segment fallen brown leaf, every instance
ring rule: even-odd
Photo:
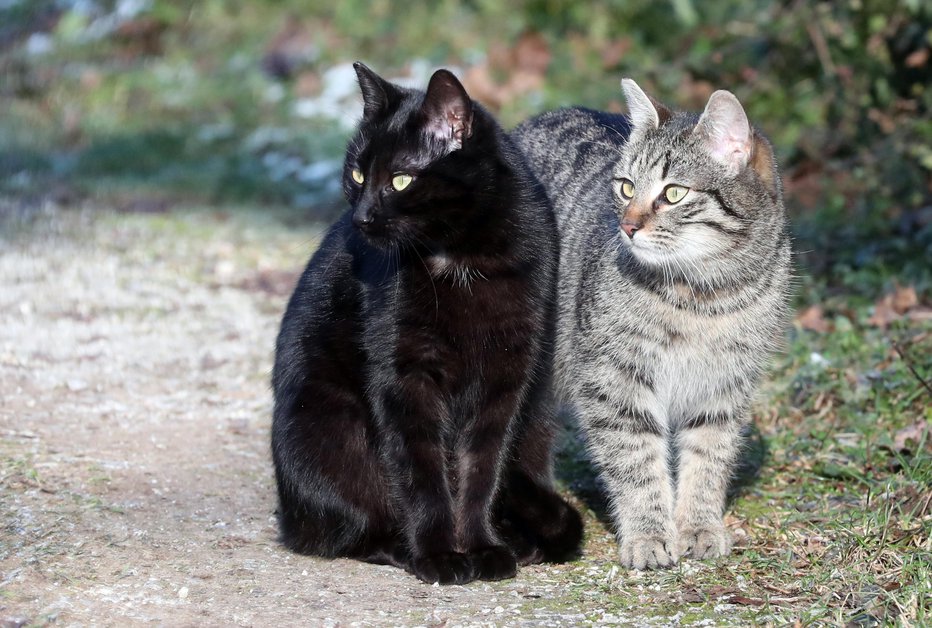
[[[463,83],[469,93],[475,98],[496,111],[504,104],[523,94],[540,88],[544,82],[544,77],[552,56],[548,42],[541,34],[531,31],[525,31],[518,39],[514,46],[509,47],[501,44],[491,46],[485,61],[470,68],[463,77]]]
[[[824,318],[824,313],[822,307],[818,305],[812,305],[807,308],[798,314],[796,318],[796,322],[801,328],[820,333],[825,333],[831,330],[831,326]]]
[[[706,601],[705,596],[699,591],[695,589],[684,592],[682,597],[682,601],[688,603],[702,603]]]
[[[919,299],[914,286],[897,286],[894,291],[883,296],[875,303],[874,312],[867,322],[872,325],[885,329],[889,324],[905,315],[914,320],[925,320],[925,316],[932,314],[925,311],[929,308],[921,308],[917,319],[911,313],[919,307]]]
[[[900,314],[905,313],[919,304],[919,300],[915,288],[911,286],[898,286],[895,290],[892,296],[892,306],[895,311]]]
[[[886,295],[877,301],[874,308],[874,312],[867,320],[868,324],[884,329],[892,322],[899,319],[900,316],[893,307],[892,302],[892,295]]]
[[[900,429],[895,433],[893,441],[895,451],[903,453],[911,453],[922,439],[923,434],[927,432],[929,427],[928,422],[923,419],[911,425]]]

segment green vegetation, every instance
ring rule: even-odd
[[[734,501],[725,520],[736,536],[736,549],[728,559],[703,563],[688,561],[667,572],[613,575],[605,565],[597,588],[606,596],[595,605],[603,612],[630,620],[633,613],[662,621],[676,617],[686,625],[710,618],[717,625],[775,624],[926,626],[932,619],[932,462],[930,391],[925,387],[932,379],[932,335],[929,326],[898,322],[885,332],[865,324],[869,306],[853,309],[860,322],[837,317],[831,331],[815,332],[796,327],[787,350],[779,359],[755,413],[766,450],[759,476]],[[596,509],[588,511],[590,536],[606,535],[592,475],[578,448],[570,446],[560,461],[560,472],[572,490]],[[612,557],[607,536],[596,545],[590,540],[586,553]],[[593,559],[586,557],[573,572],[583,578]],[[580,586],[581,596],[592,587]],[[580,607],[592,608],[593,599]]]
[[[670,105],[698,110],[716,87],[733,90],[778,150],[798,253],[797,320],[758,406],[757,420],[767,451],[761,474],[735,501],[729,520],[741,540],[734,556],[710,565],[687,564],[661,574],[599,576],[603,611],[629,617],[632,608],[681,621],[920,625],[932,623],[932,389],[932,4],[915,0],[874,0],[698,3],[692,0],[579,2],[567,0],[362,2],[321,3],[220,1],[70,2],[62,0],[0,0],[0,212],[42,217],[36,208],[82,204],[152,214],[195,203],[261,208],[284,204],[319,221],[340,207],[338,176],[343,145],[359,108],[349,62],[360,58],[386,76],[422,84],[435,66],[455,67],[471,91],[510,125],[548,108],[572,104],[623,110],[618,80],[627,75]],[[564,474],[577,493],[595,489],[577,452],[563,461]],[[591,609],[590,587],[568,584],[583,606]],[[583,573],[594,564],[588,557],[566,573]],[[608,545],[598,563],[608,573]]]
[[[888,287],[893,273],[929,289],[928,255],[932,254],[932,120],[932,8],[916,0],[772,3],[617,0],[588,5],[562,0],[527,0],[517,3],[440,1],[404,3],[348,0],[337,5],[206,0],[196,2],[103,0],[91,2],[5,0],[0,7],[0,193],[15,197],[51,189],[62,197],[152,194],[226,202],[289,203],[329,217],[340,194],[335,180],[343,145],[358,110],[349,62],[361,58],[386,75],[422,83],[434,65],[458,67],[474,95],[494,109],[508,125],[547,108],[580,103],[599,108],[622,109],[618,78],[631,75],[656,96],[679,107],[701,108],[713,88],[731,88],[746,105],[752,119],[773,139],[783,167],[803,265],[872,297]]]

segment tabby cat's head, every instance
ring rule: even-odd
[[[349,145],[344,164],[343,189],[353,211],[353,223],[371,244],[382,247],[416,242],[430,246],[454,235],[464,218],[456,213],[462,199],[482,177],[483,162],[471,154],[479,150],[484,130],[478,117],[479,112],[456,77],[446,70],[439,70],[432,75],[426,92],[408,89],[387,82],[361,63],[355,63],[355,68],[364,100],[364,111],[357,133]]]
[[[645,94],[633,80],[623,79],[622,86],[630,112],[632,131],[613,173],[613,193],[623,239],[638,260],[649,265],[676,268],[698,268],[729,257],[751,258],[755,246],[776,243],[784,224],[781,188],[772,150],[767,140],[751,127],[740,103],[732,93],[722,90],[712,94],[701,116],[671,111]]]

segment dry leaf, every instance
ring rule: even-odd
[[[688,603],[704,603],[706,600],[705,596],[699,591],[695,589],[692,589],[685,592],[682,597],[682,601]]]
[[[910,286],[900,287],[898,285],[892,296],[892,307],[897,313],[902,314],[919,305],[918,297],[914,287]]]
[[[894,450],[898,452],[911,453],[915,447],[922,439],[923,434],[928,430],[928,422],[925,420],[921,420],[912,425],[902,428],[895,433],[893,441],[894,445]]]
[[[824,333],[831,330],[830,324],[824,319],[822,306],[817,305],[812,305],[797,315],[796,322],[801,328],[820,333]]]
[[[494,110],[498,109],[504,104],[525,93],[541,88],[544,83],[544,77],[552,56],[549,45],[544,37],[538,33],[529,31],[521,35],[513,47],[507,47],[500,44],[491,46],[486,61],[469,69],[463,77],[463,85],[473,97]],[[495,77],[506,76],[504,82],[498,81]]]
[[[899,319],[900,316],[893,307],[892,301],[893,301],[892,295],[888,294],[877,301],[874,307],[874,313],[868,318],[867,323],[876,327],[885,328],[892,322]]]
[[[885,329],[892,322],[898,320],[904,315],[908,315],[910,319],[916,320],[912,315],[913,310],[919,307],[919,300],[915,288],[911,286],[897,286],[893,292],[885,295],[876,302],[874,312],[867,322],[872,325]],[[925,320],[924,316],[928,316],[927,308],[920,308],[918,320]]]

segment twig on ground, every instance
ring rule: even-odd
[[[906,365],[909,370],[913,375],[923,386],[932,395],[932,385],[919,374],[912,361],[901,348],[896,340],[891,340],[893,347],[901,359]]]

